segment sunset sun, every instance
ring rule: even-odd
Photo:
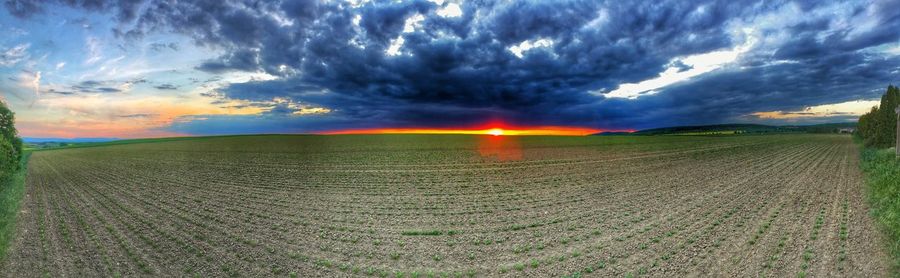
[[[504,133],[502,129],[498,128],[494,128],[487,131],[487,134],[495,136],[500,136]]]

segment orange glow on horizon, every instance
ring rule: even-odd
[[[460,134],[483,135],[495,135],[493,136],[508,135],[518,136],[525,135],[548,135],[571,136],[584,136],[602,132],[607,130],[579,127],[557,126],[514,127],[502,126],[492,126],[488,128],[423,128],[384,128],[360,129],[338,130],[319,133],[325,135],[358,134]]]

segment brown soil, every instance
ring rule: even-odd
[[[234,137],[35,152],[32,156],[15,240],[0,270],[0,277],[192,276],[307,277],[364,276],[562,276],[566,275],[682,277],[687,276],[770,277],[887,277],[887,256],[867,212],[856,147],[847,136],[791,135],[781,136],[687,137],[522,137],[488,138],[476,136],[279,136]]]

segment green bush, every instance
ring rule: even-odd
[[[881,148],[886,148],[895,146],[896,134],[896,126],[897,116],[894,110],[900,103],[900,88],[890,85],[882,97],[879,107],[873,107],[871,111],[861,116],[858,121],[857,130],[858,135],[862,138],[866,146]]]
[[[24,192],[25,165],[27,158],[23,159],[22,144],[22,140],[17,137],[17,131],[14,125],[14,113],[6,107],[4,103],[0,101],[0,260],[2,260],[14,231],[15,218],[17,213],[20,202]]]
[[[4,139],[0,137],[0,182],[4,182],[9,179],[18,167],[18,155],[12,144]]]
[[[20,167],[20,162],[22,159],[22,140],[17,135],[17,131],[14,125],[14,113],[0,100],[0,186],[6,186]],[[0,187],[0,192],[4,192],[2,187]]]

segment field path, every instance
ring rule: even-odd
[[[154,277],[158,276],[265,277],[430,277],[548,277],[553,276],[650,277],[888,277],[888,263],[883,240],[869,217],[857,148],[848,136],[822,135],[712,136],[510,137],[425,135],[339,136],[242,136],[45,151],[32,154],[16,236],[6,259],[0,264],[0,277]]]

